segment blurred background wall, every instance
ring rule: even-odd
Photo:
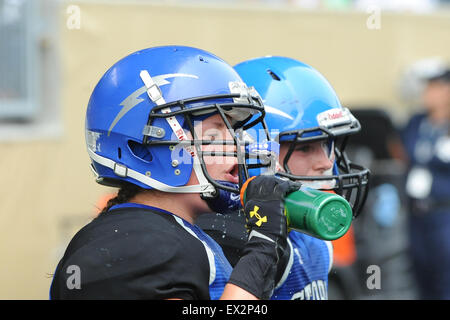
[[[400,123],[413,111],[413,107],[402,102],[398,96],[397,82],[403,69],[415,60],[437,55],[450,60],[450,12],[446,10],[432,10],[424,12],[387,10],[369,6],[325,8],[321,6],[306,8],[295,5],[295,1],[216,1],[199,3],[188,1],[152,2],[148,1],[35,1],[28,16],[20,10],[28,1],[0,0],[0,47],[3,53],[0,75],[4,85],[28,69],[7,69],[12,63],[6,59],[22,59],[18,53],[11,55],[10,36],[18,33],[17,29],[9,29],[14,22],[21,21],[31,30],[31,43],[23,52],[34,52],[37,60],[25,64],[33,70],[30,95],[37,106],[27,115],[7,114],[8,94],[0,94],[0,163],[0,299],[47,299],[52,274],[68,242],[75,232],[94,217],[99,197],[114,190],[96,185],[90,170],[84,139],[84,116],[90,94],[100,77],[115,61],[132,52],[146,47],[173,44],[194,46],[213,52],[231,64],[262,55],[285,55],[307,62],[324,74],[335,88],[343,103],[351,107],[382,106]]]

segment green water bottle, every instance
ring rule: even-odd
[[[351,206],[344,198],[336,194],[309,188],[302,187],[298,190],[291,193],[285,197],[285,212],[287,219],[287,224],[290,229],[296,230],[324,240],[335,240],[343,236],[349,229],[353,218]]]

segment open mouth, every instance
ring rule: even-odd
[[[237,184],[239,183],[239,173],[238,164],[234,164],[225,174],[225,181],[228,181]]]

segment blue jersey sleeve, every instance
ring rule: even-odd
[[[328,274],[331,268],[332,262],[332,249],[331,244],[324,241],[296,231],[290,231],[288,241],[290,249],[290,257],[289,262],[283,275],[273,294],[272,299],[277,300],[289,300],[293,299],[316,300],[324,300],[328,299]]]

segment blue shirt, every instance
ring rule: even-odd
[[[430,191],[427,198],[438,201],[448,201],[450,198],[450,124],[446,123],[438,126],[431,123],[426,114],[419,114],[412,117],[405,128],[402,133],[403,142],[408,156],[410,160],[410,168],[421,168],[428,171],[432,178]]]
[[[328,300],[328,274],[332,265],[332,248],[331,243],[296,231],[290,231],[288,241],[291,252],[290,260],[283,276],[272,297],[273,300],[290,300],[294,299],[305,300]]]

